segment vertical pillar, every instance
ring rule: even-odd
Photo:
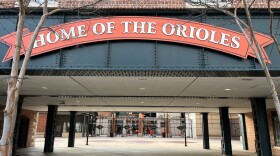
[[[110,136],[110,137],[114,137],[115,136],[116,126],[116,122],[115,113],[112,113],[111,129]]]
[[[45,137],[44,152],[53,152],[54,140],[55,134],[56,118],[57,114],[57,110],[58,106],[56,105],[49,105],[48,107],[47,120],[45,132]]]
[[[143,119],[142,118],[138,118],[138,131],[137,135],[138,137],[142,137],[143,135]]]
[[[168,138],[169,136],[169,126],[168,113],[167,113],[165,117],[165,137]]]
[[[267,117],[266,109],[266,105],[265,98],[253,98],[252,100],[251,98],[251,103],[253,115],[254,125],[255,130],[256,146],[258,156],[272,156],[271,145],[269,131]]]
[[[242,140],[243,146],[243,150],[248,150],[248,146],[247,133],[245,119],[245,115],[246,114],[242,113],[240,115],[240,123],[242,134]]]
[[[157,134],[161,135],[161,119],[157,117],[156,120],[157,127],[156,132]]]
[[[87,145],[88,145],[88,141],[90,128],[89,129],[90,121],[90,112],[88,113],[87,124],[87,132],[86,137],[87,135],[86,144]]]
[[[127,132],[127,131],[124,127],[124,126],[128,125],[126,123],[126,116],[123,121],[123,124],[122,129],[123,127],[122,132],[122,135],[125,136],[126,136]]]
[[[203,149],[210,149],[209,139],[209,135],[208,120],[208,113],[201,113],[202,115],[202,125],[203,141]]]
[[[182,116],[184,119],[183,123],[184,127],[184,134],[185,146],[187,146],[187,126],[186,117],[186,113],[182,113]]]
[[[83,114],[83,124],[82,133],[82,137],[85,137],[86,135],[86,131],[87,133],[86,128],[86,114]]]
[[[74,147],[75,141],[75,134],[76,118],[76,113],[78,112],[74,111],[70,111],[70,126],[69,130],[68,143],[68,147]]]
[[[22,109],[22,106],[24,98],[23,96],[19,96],[18,102],[17,105],[17,112],[16,121],[14,129],[14,133],[15,135],[13,137],[13,148],[12,155],[15,156],[16,156],[16,150],[18,141],[18,137],[20,122],[21,113]]]
[[[220,117],[220,121],[222,136],[222,145],[221,150],[222,148],[222,154],[226,155],[227,156],[232,156],[232,149],[231,140],[230,123],[228,113],[228,107],[220,107],[219,109]]]

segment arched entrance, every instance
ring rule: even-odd
[[[265,86],[266,81],[258,63],[253,57],[249,57],[245,60],[228,54],[218,53],[219,49],[212,49],[199,44],[192,45],[181,42],[176,43],[161,39],[151,40],[147,38],[129,38],[132,40],[114,40],[108,39],[93,43],[81,45],[71,40],[71,47],[50,51],[43,55],[34,56],[29,62],[23,95],[26,101],[23,108],[38,111],[48,111],[49,122],[47,126],[44,152],[53,152],[54,135],[57,116],[57,112],[80,112],[84,113],[99,112],[135,112],[184,113],[203,113],[203,117],[198,119],[201,122],[181,121],[181,117],[162,116],[158,121],[153,117],[147,117],[143,119],[138,116],[125,116],[121,118],[110,116],[106,118],[99,115],[96,120],[90,119],[85,130],[90,132],[90,135],[107,136],[113,132],[122,136],[134,136],[138,133],[149,135],[149,131],[154,130],[161,137],[182,136],[181,127],[188,124],[193,125],[205,134],[205,142],[209,141],[208,126],[208,113],[216,113],[216,126],[209,128],[216,134],[223,137],[224,149],[230,153],[232,152],[230,141],[230,127],[228,119],[229,113],[247,113],[253,111],[255,115],[252,119],[259,116],[256,109],[251,109],[251,98],[262,97],[261,104],[265,105],[264,99],[268,97],[269,91]],[[232,20],[213,13],[204,15],[194,19],[185,14],[179,15],[174,21],[181,19],[199,21],[203,24],[209,24],[227,29],[235,30],[237,29],[227,22]],[[273,71],[274,80],[279,81],[280,62],[277,53],[273,50],[271,45],[265,48],[270,52],[272,64],[268,65]],[[29,121],[22,122],[20,129],[19,148],[27,145],[27,129]],[[75,16],[69,14],[52,18],[50,24],[61,23],[78,20]],[[0,67],[1,79],[7,79],[11,62],[2,63]],[[266,15],[261,18],[254,16],[260,26],[259,32],[266,32],[261,25]],[[238,131],[234,127],[231,132],[238,135]],[[160,17],[168,15],[164,14],[156,14]],[[29,30],[33,29],[30,25],[26,25]],[[71,33],[72,29],[67,29],[67,33]],[[76,130],[74,128],[70,134],[74,134]],[[147,12],[141,15],[152,15]],[[261,112],[263,117],[268,115]],[[148,20],[144,16],[143,21]],[[73,138],[69,142],[74,143]],[[159,21],[158,27],[162,25]],[[71,121],[72,125],[77,124]],[[39,18],[34,15],[34,19]],[[4,19],[8,23],[9,19]],[[178,16],[174,13],[173,17]],[[107,19],[112,21],[114,18]],[[266,142],[271,141],[267,138]],[[12,23],[8,25],[15,26]],[[257,106],[256,102],[252,103]]]

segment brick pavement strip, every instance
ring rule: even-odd
[[[211,150],[202,150],[202,139],[188,139],[188,145],[186,148],[184,145],[184,138],[144,138],[130,137],[126,138],[118,137],[113,138],[105,137],[90,137],[88,146],[85,145],[86,141],[86,138],[76,138],[74,148],[68,148],[67,145],[68,141],[67,138],[55,138],[54,153],[43,153],[44,139],[42,138],[37,138],[35,147],[17,150],[17,156],[88,156],[92,155],[97,156],[183,156],[187,155],[196,156],[221,156],[220,144],[220,140],[216,139],[210,140],[210,146]],[[256,154],[251,152],[245,151],[242,150],[242,145],[240,141],[232,141],[233,151],[234,156],[256,156]]]

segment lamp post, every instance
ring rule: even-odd
[[[88,142],[89,132],[90,118],[90,111],[88,114],[88,121],[87,132],[87,136],[86,145],[88,145]]]
[[[187,146],[187,138],[186,133],[187,135],[187,131],[186,124],[187,126],[186,121],[186,114],[184,112],[184,121],[185,135],[185,146]]]

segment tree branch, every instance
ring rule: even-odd
[[[266,76],[266,78],[270,86],[272,98],[273,98],[274,106],[275,106],[278,117],[279,119],[280,117],[280,104],[278,96],[276,89],[276,88],[270,74],[266,63],[261,52],[262,52],[261,48],[256,39],[255,35],[253,31],[253,25],[251,20],[251,16],[249,10],[247,6],[246,0],[243,0],[244,4],[245,12],[246,10],[247,21],[250,28],[249,31],[250,31],[250,35],[252,38],[254,44],[253,44],[252,48],[253,48],[256,55],[258,54],[258,60],[261,64]]]
[[[49,16],[61,10],[62,9],[56,9],[50,12],[48,12],[47,3],[48,5],[48,0],[45,0],[45,3],[43,9],[44,14],[42,15],[40,20],[37,26],[34,31],[29,43],[27,51],[26,50],[25,55],[20,72],[18,78],[17,85],[16,83],[16,88],[18,88],[19,89],[22,84],[24,75],[25,75],[26,70],[28,62],[30,59],[31,53],[33,49],[34,43],[37,37],[39,32],[48,16]]]
[[[279,54],[280,52],[280,45],[276,37],[273,33],[273,22],[274,14],[271,8],[271,0],[268,0],[268,9],[270,16],[270,35],[274,41],[274,42],[276,45],[276,47]]]
[[[253,0],[250,4],[248,8],[251,9],[252,5],[254,4],[255,0]]]

